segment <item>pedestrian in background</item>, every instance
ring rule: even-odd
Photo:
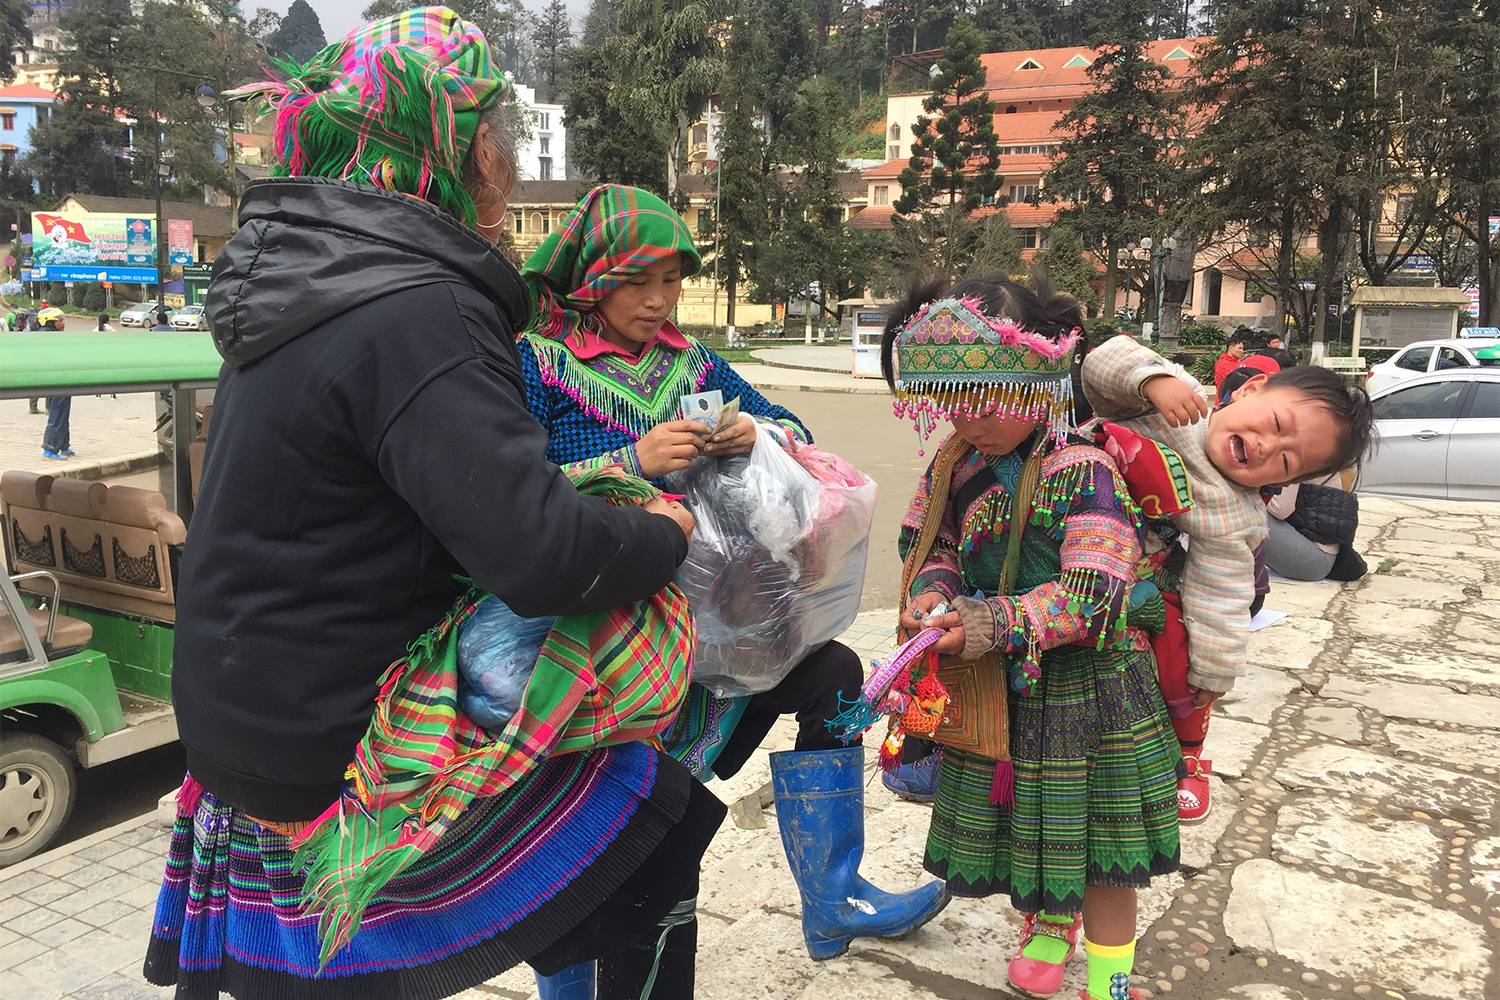
[[[107,313],[101,313],[98,317],[98,322],[95,332],[113,332],[114,328],[109,323],[109,317]]]
[[[1239,367],[1246,353],[1252,333],[1245,327],[1240,327],[1228,338],[1224,352],[1216,361],[1214,373],[1214,382],[1216,386],[1231,372]]]

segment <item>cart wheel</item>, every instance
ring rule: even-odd
[[[62,748],[48,739],[29,733],[17,733],[0,739],[0,867],[15,863],[47,847],[65,824],[73,808],[77,787],[72,763]]]

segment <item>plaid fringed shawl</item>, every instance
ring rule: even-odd
[[[437,626],[411,644],[407,656],[391,665],[382,677],[375,714],[350,766],[341,798],[291,842],[307,867],[305,907],[319,916],[323,965],[350,940],[370,899],[392,878],[428,851],[475,798],[503,793],[550,755],[652,738],[668,728],[687,689],[696,633],[688,602],[674,585],[644,602],[605,613],[558,618],[543,647],[520,708],[501,733],[493,737],[461,713],[458,696],[457,629],[484,595],[472,588]],[[570,471],[578,491],[608,498],[616,504],[642,504],[660,495],[651,485],[612,468]]]
[[[508,79],[493,65],[484,33],[444,6],[412,9],[359,27],[313,56],[304,66],[288,60],[274,60],[282,79],[252,83],[229,93],[262,97],[276,111],[273,176],[319,176],[361,181],[426,200],[473,227],[477,209],[461,182],[462,163],[475,136],[481,112],[514,92]]]
[[[532,325],[527,332],[563,343],[577,358],[589,358],[610,348],[600,337],[602,321],[593,310],[601,300],[626,280],[672,253],[680,253],[684,278],[698,272],[702,259],[681,216],[656,195],[642,189],[609,183],[594,188],[563,219],[558,230],[546,238],[520,269],[533,296]],[[687,348],[687,341],[669,320],[659,336],[672,347]]]

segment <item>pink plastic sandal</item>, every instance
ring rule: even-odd
[[[1070,926],[1037,919],[1036,913],[1026,913],[1018,949],[1008,968],[1008,980],[1014,988],[1031,997],[1046,1000],[1056,994],[1061,988],[1066,964],[1076,950],[1078,937],[1082,927],[1082,915],[1078,915]],[[1053,937],[1067,942],[1068,950],[1061,963],[1050,963],[1024,957],[1021,952],[1031,940],[1038,935]]]

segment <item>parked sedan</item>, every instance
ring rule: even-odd
[[[1387,361],[1371,366],[1367,374],[1367,388],[1372,394],[1379,390],[1425,373],[1443,371],[1483,364],[1477,355],[1481,350],[1493,347],[1500,342],[1493,338],[1461,337],[1456,339],[1421,341],[1404,347]]]
[[[200,305],[189,305],[174,311],[170,321],[172,328],[180,330],[208,330],[208,325],[205,314],[204,307]]]
[[[1489,367],[1465,367],[1419,376],[1372,393],[1378,438],[1377,452],[1363,466],[1358,491],[1379,495],[1500,501],[1500,369]]]
[[[122,311],[119,317],[119,322],[122,327],[148,328],[154,324],[154,316],[157,306],[156,302],[143,302],[132,306]]]

